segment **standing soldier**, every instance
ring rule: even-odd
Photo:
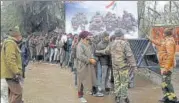
[[[162,41],[153,40],[149,38],[149,40],[157,46],[158,52],[159,61],[161,70],[162,80],[162,88],[164,95],[163,99],[159,101],[165,103],[179,103],[179,102],[177,102],[177,98],[174,92],[174,90],[173,86],[171,82],[171,77],[173,68],[176,66],[175,54],[176,52],[176,45],[174,39],[172,35],[173,33],[172,34],[172,29],[165,29],[164,32],[164,39],[160,40]]]
[[[128,42],[124,40],[124,33],[120,29],[115,32],[115,38],[114,42],[109,45],[105,50],[95,51],[98,53],[109,54],[111,55],[112,63],[113,72],[114,80],[114,87],[115,99],[116,103],[131,103],[129,102],[128,93],[129,75],[129,69],[132,67],[136,67],[136,65],[134,57]]]

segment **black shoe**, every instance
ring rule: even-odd
[[[120,103],[120,97],[115,97],[115,103]]]
[[[107,92],[110,92],[110,88],[105,88],[106,93]]]
[[[161,99],[163,100],[159,100],[159,103],[179,103],[179,101],[172,101]]]
[[[130,101],[128,97],[124,100],[125,102],[126,103],[130,103]]]

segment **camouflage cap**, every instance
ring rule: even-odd
[[[124,33],[122,29],[119,29],[115,30],[115,34],[114,32],[115,37],[120,37],[124,36]]]

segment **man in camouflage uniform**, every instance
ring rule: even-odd
[[[134,57],[128,42],[124,40],[124,34],[121,29],[120,29],[115,32],[115,39],[105,50],[95,51],[98,53],[109,54],[111,55],[112,63],[113,72],[114,80],[114,92],[116,97],[115,98],[116,103],[129,103],[128,93],[129,75],[129,69],[132,67],[136,67],[136,65]]]
[[[175,41],[172,35],[173,33],[172,29],[170,29],[166,28],[164,31],[164,39],[160,40],[162,41],[154,40],[153,38],[153,40],[149,38],[149,40],[157,46],[159,60],[160,68],[161,66],[162,83],[162,89],[164,96],[162,100],[159,101],[165,103],[179,103],[179,102],[177,102],[177,98],[175,92],[174,94],[174,89],[172,84],[171,81],[171,77],[173,68],[176,66],[175,53],[176,55],[176,46]]]

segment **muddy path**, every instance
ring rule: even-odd
[[[36,63],[34,64],[29,64],[27,72],[24,87],[24,95],[25,103],[80,103],[77,97],[77,92],[75,86],[74,88],[73,73],[66,69],[61,69],[58,65],[54,65],[41,63],[41,64]],[[137,75],[136,76],[136,87],[132,89],[129,90],[129,95],[132,102],[133,103],[158,103],[158,100],[162,97],[162,93],[160,87],[160,86],[154,84],[148,80],[144,77]],[[88,95],[84,95],[87,99],[88,103],[113,103],[113,98],[110,94],[110,96],[100,97],[95,97]]]

